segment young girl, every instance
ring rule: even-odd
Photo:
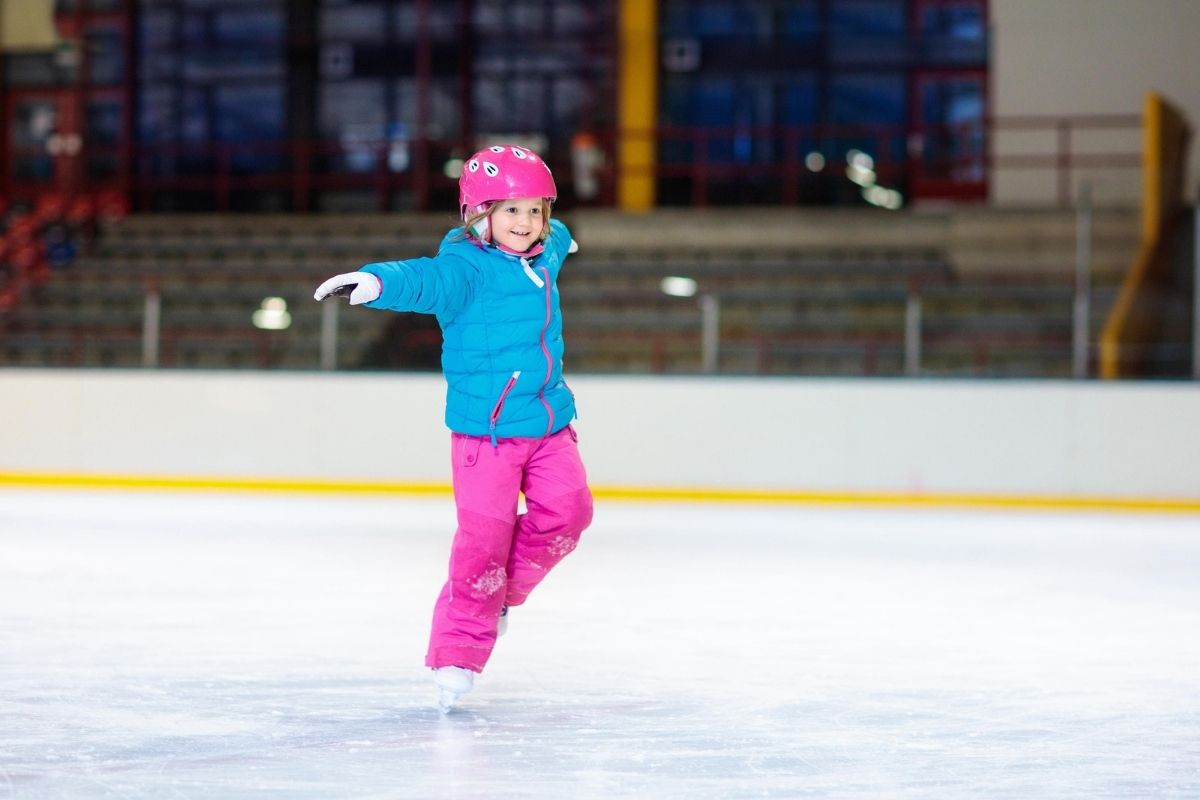
[[[447,384],[446,424],[451,430],[452,477],[458,524],[451,551],[449,577],[436,603],[426,664],[433,669],[443,711],[472,688],[474,676],[485,667],[509,607],[520,605],[553,567],[572,550],[592,518],[592,500],[571,422],[575,415],[574,397],[562,377],[563,338],[556,278],[568,253],[578,250],[566,226],[549,216],[557,192],[549,167],[533,151],[515,146],[491,146],[467,159],[460,180],[460,213],[465,225],[448,232],[435,257],[367,264],[357,272],[338,275],[322,283],[313,296],[319,301],[333,294],[348,295],[351,305],[435,314],[443,333],[442,365]],[[518,493],[525,495],[526,513],[517,514]]]

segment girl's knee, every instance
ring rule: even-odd
[[[572,533],[576,538],[591,524],[594,512],[592,495],[589,489],[585,488],[567,498],[563,509],[564,523],[564,528]]]
[[[593,516],[593,502],[591,492],[586,488],[555,497],[542,503],[527,497],[528,511],[523,520],[522,531],[532,540],[545,540],[554,539],[561,542],[573,542],[579,539],[580,535],[591,523]]]

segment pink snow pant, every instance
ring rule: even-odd
[[[519,606],[553,567],[575,548],[582,531],[591,523],[593,507],[573,428],[568,427],[546,438],[504,438],[494,447],[490,438],[452,433],[453,486],[459,524],[453,541],[448,579],[436,603],[426,665],[433,668],[452,665],[482,672],[495,644],[498,620],[503,606]],[[517,514],[518,492],[525,494],[526,514]]]

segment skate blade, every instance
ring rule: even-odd
[[[453,708],[459,697],[457,693],[444,689],[439,690],[438,705],[442,714],[448,714]]]

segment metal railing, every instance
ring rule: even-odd
[[[964,125],[915,127],[839,125],[661,127],[654,130],[599,130],[591,132],[606,156],[593,175],[598,188],[593,198],[574,197],[569,173],[572,155],[565,149],[546,154],[559,167],[561,200],[603,207],[616,205],[616,182],[634,175],[621,173],[615,157],[620,139],[653,140],[659,153],[653,176],[661,182],[684,181],[682,204],[698,207],[719,203],[714,194],[719,186],[732,182],[766,185],[760,202],[785,205],[831,201],[808,190],[820,182],[844,184],[848,148],[869,151],[879,183],[903,189],[911,197],[985,198],[988,186],[1006,175],[1052,176],[1054,188],[1046,200],[1066,208],[1074,204],[1074,182],[1091,171],[1123,171],[1134,177],[1141,166],[1140,136],[1142,118],[1137,114],[1001,116]],[[207,210],[236,211],[240,194],[277,193],[280,210],[307,211],[317,207],[322,192],[347,191],[369,194],[377,211],[392,210],[403,193],[402,207],[420,211],[441,208],[441,194],[454,194],[455,180],[447,162],[465,156],[462,137],[344,142],[329,140],[276,140],[182,144],[141,144],[132,163],[105,183],[126,188],[137,211],[156,210],[156,197],[190,195]],[[118,157],[118,149],[95,144],[89,151],[92,155]],[[38,185],[13,184],[8,193],[38,192]]]

